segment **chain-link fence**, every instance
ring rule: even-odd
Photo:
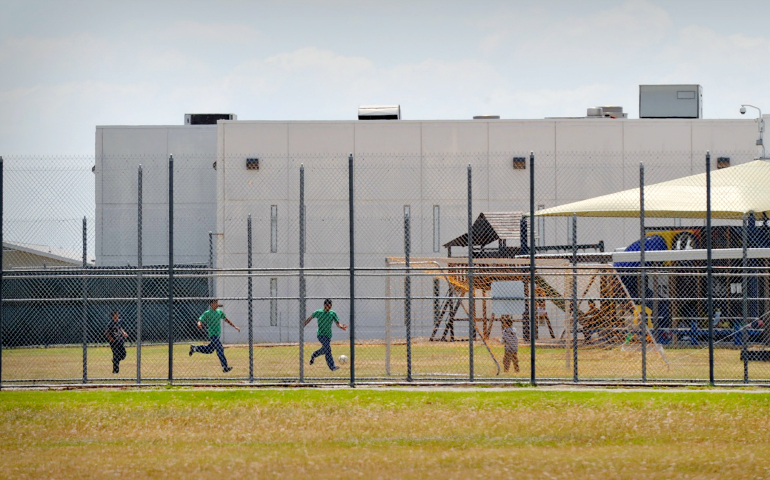
[[[61,383],[364,382],[455,382],[762,383],[770,381],[770,224],[764,204],[770,172],[751,152],[690,153],[504,152],[473,155],[340,154],[274,155],[66,158],[6,157],[3,162],[3,248],[0,371],[3,385]]]

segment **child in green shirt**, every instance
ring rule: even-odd
[[[331,309],[332,305],[332,300],[327,298],[324,302],[324,308],[316,310],[304,323],[304,327],[315,317],[318,322],[318,326],[317,337],[322,346],[313,353],[309,362],[312,366],[316,357],[324,355],[328,366],[333,371],[340,369],[335,365],[330,345],[332,334],[331,326],[333,322],[344,331],[348,328],[345,324],[340,324],[337,314]]]
[[[197,324],[198,329],[202,329],[204,324],[206,324],[210,341],[208,345],[198,345],[200,346],[191,345],[189,353],[190,356],[197,352],[199,353],[210,354],[216,351],[223,369],[225,373],[231,371],[233,367],[229,366],[226,359],[223,346],[221,342],[221,321],[223,320],[234,328],[240,333],[240,328],[236,326],[228,319],[223,311],[219,307],[217,300],[212,300],[210,304],[210,308],[203,313],[199,318]]]

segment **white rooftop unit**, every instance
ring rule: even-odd
[[[703,98],[702,87],[696,84],[687,84],[683,85],[640,85],[639,92],[639,118],[685,118],[690,119],[703,118],[702,111]]]
[[[361,105],[358,110],[358,120],[399,120],[401,117],[400,105],[367,105],[369,106]]]
[[[591,107],[587,109],[587,118],[627,118],[628,114],[623,112],[623,106],[601,106],[599,107]]]

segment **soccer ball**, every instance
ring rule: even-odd
[[[338,361],[339,359],[339,363],[343,365],[347,364],[348,360],[348,357],[345,355],[340,355]]]

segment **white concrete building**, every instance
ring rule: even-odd
[[[753,120],[567,118],[563,119],[423,121],[396,120],[358,121],[219,121],[218,126],[142,127],[97,127],[97,265],[136,264],[136,168],[141,162],[145,169],[145,265],[167,262],[167,155],[173,153],[178,162],[175,186],[175,259],[177,263],[207,263],[209,230],[217,233],[216,264],[220,269],[247,267],[246,218],[253,215],[253,268],[297,268],[299,246],[299,167],[305,165],[307,230],[306,266],[310,268],[343,268],[348,266],[348,153],[354,156],[355,174],[356,261],[357,267],[384,267],[387,256],[404,256],[403,221],[405,205],[411,214],[411,256],[416,257],[445,257],[444,243],[467,231],[467,165],[473,170],[473,218],[480,212],[529,210],[529,151],[535,152],[536,204],[549,207],[638,186],[640,161],[645,163],[647,185],[705,171],[705,153],[710,150],[714,169],[720,156],[723,165],[744,163],[756,157],[757,123]],[[298,306],[295,300],[279,299],[297,296],[297,277],[278,274],[254,279],[255,341],[297,340]],[[620,219],[579,219],[578,243],[604,242],[609,250],[631,244],[638,236],[638,222]],[[381,298],[357,302],[358,338],[382,338],[385,303]],[[225,299],[227,314],[241,325],[246,325],[246,302],[226,299],[246,295],[246,280],[242,277],[217,281],[217,295]],[[309,312],[319,307],[323,296],[344,297],[348,294],[347,277],[312,277],[308,278]],[[541,244],[568,244],[569,233],[566,219],[543,219],[538,227]],[[387,290],[384,277],[358,277],[357,296],[382,297]],[[240,334],[224,329],[225,341],[246,341],[246,328]],[[348,313],[347,301],[334,304],[343,319]],[[416,328],[430,328],[431,315],[427,312]],[[430,299],[414,307],[430,312]],[[397,306],[393,318],[403,318],[403,306]],[[415,285],[415,291],[430,292],[428,285]]]
[[[96,126],[96,162],[94,170],[96,177],[96,266],[121,266],[137,264],[137,216],[138,166],[143,168],[143,265],[168,264],[168,156],[173,153],[175,160],[175,226],[179,241],[175,264],[209,263],[208,232],[216,230],[216,172],[212,166],[216,158],[217,125],[182,125],[176,126]]]
[[[256,268],[294,268],[298,266],[298,195],[300,163],[306,167],[307,267],[345,267],[348,263],[347,153],[353,153],[355,169],[356,266],[383,267],[387,256],[403,256],[403,210],[408,205],[412,216],[412,257],[445,257],[444,243],[467,231],[467,165],[473,166],[473,219],[482,211],[527,211],[529,203],[529,158],[522,169],[514,168],[513,159],[535,152],[536,203],[548,207],[635,187],[639,181],[639,162],[645,162],[647,185],[705,171],[705,152],[711,151],[714,169],[720,156],[735,165],[755,159],[756,122],[749,120],[643,120],[584,118],[532,120],[274,122],[262,121],[220,122],[218,132],[218,202],[217,231],[222,234],[217,265],[224,268],[246,267],[246,217],[251,214],[254,222],[253,261]],[[638,220],[580,218],[578,225],[579,244],[604,241],[608,249],[624,247],[639,238]],[[371,299],[357,303],[359,338],[383,336],[384,301]],[[255,279],[255,296],[297,296],[296,278],[275,277],[272,287],[262,278]],[[309,279],[309,296],[347,296],[347,278]],[[568,244],[570,236],[566,219],[543,219],[540,238],[547,244]],[[357,293],[361,297],[384,296],[387,287],[384,278],[361,278]],[[220,282],[217,294],[224,297],[244,296],[245,280],[234,279]],[[257,307],[262,327],[268,327],[267,315],[276,327],[276,307]],[[296,325],[296,302],[276,301],[291,324]],[[430,300],[413,307],[427,311],[417,328],[430,328]],[[234,303],[229,311],[243,319],[245,304]],[[259,158],[259,170],[248,170],[247,158]],[[415,286],[415,290],[430,295],[430,285]],[[270,328],[260,328],[258,334],[270,338]],[[313,300],[308,307],[311,312],[321,301]],[[400,303],[395,317],[403,316]]]

